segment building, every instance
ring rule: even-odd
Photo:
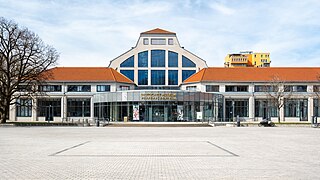
[[[58,67],[47,70],[51,75],[46,84],[39,86],[39,93],[32,99],[22,96],[17,100],[17,104],[11,107],[10,116],[10,121],[51,121],[55,122],[68,121],[89,121],[93,122],[97,120],[120,121],[176,122],[185,121],[234,121],[237,116],[246,121],[255,121],[267,118],[276,119],[279,115],[282,121],[311,121],[312,116],[320,116],[319,92],[320,86],[319,76],[320,68],[306,68],[302,67],[296,68],[254,68],[250,67],[242,68],[221,68],[207,67],[206,62],[192,53],[181,47],[175,33],[160,29],[155,29],[141,33],[136,46],[111,61],[109,67]],[[278,93],[282,94],[279,100],[285,104],[278,112],[270,96]],[[269,56],[251,53],[260,61]],[[247,56],[247,63],[254,61]]]
[[[271,64],[270,57],[270,53],[254,53],[251,51],[246,51],[242,52],[234,54],[228,54],[225,58],[224,68],[225,67],[270,67],[270,62]]]

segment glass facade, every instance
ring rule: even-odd
[[[182,67],[196,67],[196,64],[186,57],[184,56],[182,56]]]
[[[148,85],[148,70],[138,70],[138,85]]]
[[[255,102],[255,117],[262,117],[264,119],[270,119],[270,117],[276,117],[278,116],[278,112],[277,107],[274,106],[272,102],[269,101],[271,100],[265,99],[256,99]]]
[[[138,67],[148,67],[148,51],[144,51],[139,53],[138,54]]]
[[[165,67],[165,50],[151,50],[151,67]]]
[[[169,70],[168,73],[168,85],[178,85],[178,70]]]
[[[188,78],[196,72],[195,70],[182,70],[182,81],[186,80]]]
[[[120,64],[120,67],[134,67],[134,56],[132,56],[130,57],[124,61]]]
[[[214,121],[223,121],[223,96],[218,94],[209,93],[193,92],[169,91],[137,91],[135,92],[114,92],[98,95],[98,94],[94,96],[94,116],[97,118],[110,121],[122,121],[126,120],[131,121],[158,122],[203,121],[201,122]],[[127,96],[126,102],[121,99],[116,97],[123,97],[123,93]],[[197,119],[197,113],[202,112],[202,119]]]
[[[51,98],[49,99],[38,99],[37,106],[38,114],[36,114],[40,117],[45,117],[45,120],[48,121],[53,121],[53,117],[60,117],[61,115],[61,98],[51,99]]]
[[[178,53],[170,51],[168,51],[168,67],[178,67]]]
[[[320,117],[320,99],[318,98],[319,99],[314,99],[314,116]]]
[[[90,98],[68,98],[67,101],[67,117],[90,117]]]
[[[285,113],[285,117],[299,117],[300,119],[300,121],[307,121],[308,119],[308,100],[306,99],[285,99],[284,109]]]
[[[229,99],[225,101],[225,106],[226,118],[225,116],[226,121],[235,121],[235,119],[238,115],[241,119],[241,117],[248,117],[249,115],[249,103],[248,99],[235,99],[231,100]]]
[[[151,85],[165,85],[165,70],[151,70]]]
[[[121,75],[122,74],[131,80],[134,81],[134,70],[120,70]]]
[[[31,117],[32,115],[32,100],[30,99],[17,99],[16,114],[17,117]]]

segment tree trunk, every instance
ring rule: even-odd
[[[280,109],[278,109],[278,123],[280,123],[281,118],[280,113]]]
[[[0,123],[6,123],[7,119],[9,118],[10,102],[7,100],[6,99],[2,105],[5,107],[2,107],[3,112],[1,112],[0,117]]]

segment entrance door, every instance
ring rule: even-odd
[[[53,121],[54,114],[53,113],[53,108],[50,104],[50,106],[46,106],[45,119],[47,121]]]
[[[155,122],[163,122],[164,120],[164,106],[152,106],[152,121]]]

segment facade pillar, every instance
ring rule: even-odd
[[[37,121],[37,99],[36,98],[31,101],[33,101],[32,108],[32,112],[31,121]]]
[[[61,115],[62,121],[67,121],[68,120],[67,117],[67,97],[65,96],[62,97],[61,106],[61,113],[62,111]]]
[[[308,100],[308,121],[311,122],[312,121],[312,117],[314,114],[314,101],[313,97],[309,97]]]
[[[93,123],[94,121],[94,106],[93,97],[91,97],[90,100],[90,119]]]
[[[250,121],[254,121],[255,115],[255,111],[254,113],[255,107],[255,98],[252,96],[250,96],[249,99],[249,119]]]
[[[284,122],[285,120],[285,115],[284,111],[285,105],[284,105],[283,105],[280,109],[279,116],[280,117],[280,121]],[[283,96],[280,100],[281,102],[280,101],[281,105],[283,103],[284,104],[285,103],[284,100]]]
[[[9,116],[9,121],[17,121],[16,112],[16,105],[14,104],[12,105],[10,105]]]

